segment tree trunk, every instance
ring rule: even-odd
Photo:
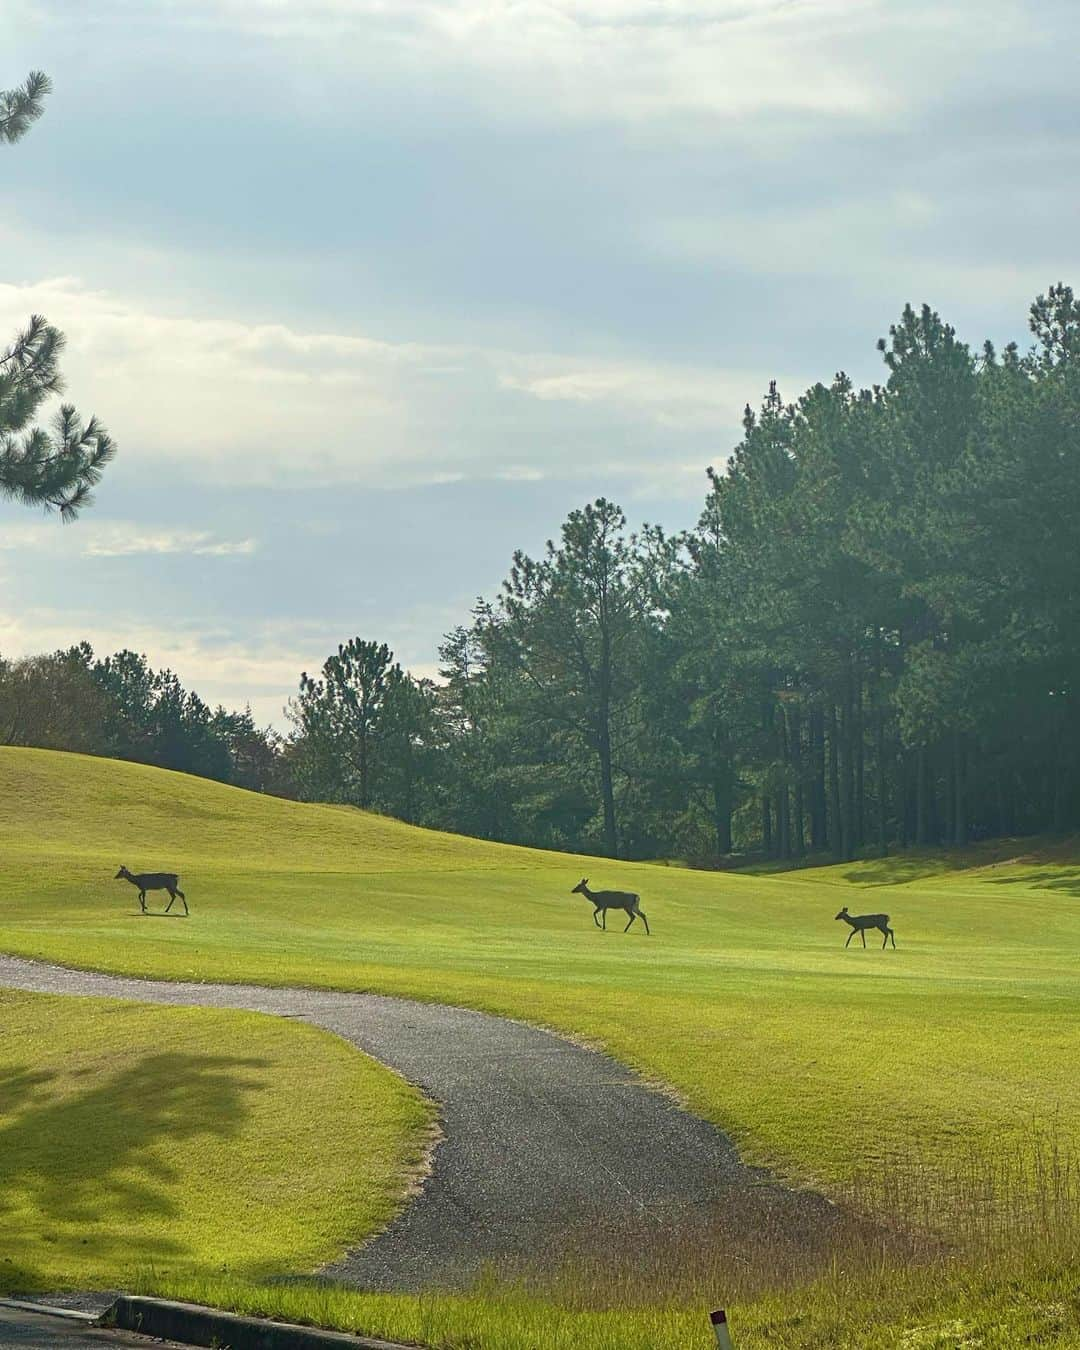
[[[900,748],[896,760],[897,828],[899,847],[906,850],[912,836],[910,824],[911,792],[910,756],[906,750]]]
[[[851,860],[854,855],[854,800],[855,770],[853,748],[853,730],[851,672],[849,665],[843,691],[843,700],[841,704],[840,745],[840,857],[844,860]]]
[[[961,737],[957,734],[954,739],[953,774],[954,792],[952,841],[955,846],[962,847],[968,843],[967,806],[967,758],[966,747]]]
[[[610,638],[605,628],[599,664],[597,744],[601,779],[605,851],[610,858],[618,857],[618,844],[613,779],[611,740],[611,703],[612,683]]]
[[[816,850],[824,850],[828,846],[826,771],[824,719],[821,708],[813,708],[810,715],[811,779],[810,829],[811,847]]]
[[[604,839],[606,855],[612,858],[617,857],[616,811],[614,798],[612,762],[609,725],[605,716],[599,728],[598,745],[604,824]]]
[[[860,670],[855,673],[853,726],[855,739],[855,785],[854,789],[855,805],[853,829],[853,843],[855,850],[865,845],[866,835],[865,785],[865,737],[862,675]]]
[[[888,851],[888,813],[887,780],[885,756],[885,717],[879,692],[877,706],[875,710],[875,734],[877,817],[877,844],[880,855],[885,856]]]
[[[838,736],[838,725],[835,704],[830,700],[828,707],[828,757],[829,779],[829,802],[830,818],[828,826],[828,836],[833,856],[838,858],[842,856],[842,846]]]
[[[792,846],[795,856],[800,857],[804,856],[806,851],[805,830],[805,812],[802,755],[802,718],[800,710],[797,706],[792,709],[790,724],[790,753],[794,782],[793,795]]]
[[[717,852],[721,857],[730,854],[732,850],[732,777],[730,766],[726,765],[715,773],[712,786],[714,822]]]
[[[956,795],[955,777],[956,761],[955,744],[950,748],[947,744],[945,748],[944,797],[944,841],[947,846],[952,843],[954,835]]]
[[[916,845],[925,846],[929,843],[930,827],[929,774],[928,757],[926,747],[919,745],[916,755]]]
[[[781,780],[777,796],[777,824],[779,855],[788,860],[791,856],[790,799],[788,780],[790,756],[789,736],[786,709],[781,706],[777,730],[779,760],[781,767]]]
[[[369,751],[368,736],[365,732],[361,732],[358,745],[358,764],[360,783],[360,800],[359,804],[362,809],[368,809],[370,805],[369,772]]]
[[[1066,776],[1064,762],[1064,733],[1060,730],[1055,740],[1053,768],[1052,831],[1057,834],[1065,833],[1066,825]]]
[[[773,857],[773,841],[772,818],[770,800],[767,791],[763,791],[761,800],[762,810],[762,831],[764,852],[769,857]]]

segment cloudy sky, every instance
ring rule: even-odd
[[[67,396],[105,421],[122,448],[91,509],[72,527],[0,503],[0,652],[10,656],[87,638],[102,650],[134,646],[205,694],[277,722],[299,675],[351,634],[387,640],[413,670],[431,670],[440,635],[504,577],[513,548],[539,549],[569,510],[602,492],[622,502],[632,520],[691,525],[703,495],[705,465],[722,462],[737,437],[741,408],[776,377],[787,396],[843,367],[864,382],[879,377],[874,343],[907,300],[933,302],[971,341],[1023,339],[1028,301],[1057,278],[1080,286],[1080,12],[1074,0],[92,0],[2,0],[0,88],[41,67],[56,83],[46,116],[18,146],[0,148],[0,336],[38,310],[68,333]]]

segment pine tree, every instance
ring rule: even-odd
[[[72,519],[91,499],[91,491],[115,453],[115,445],[102,424],[94,417],[83,423],[72,405],[63,404],[53,419],[51,430],[31,425],[44,400],[62,390],[58,361],[65,341],[62,334],[39,315],[34,315],[8,348],[0,354],[0,496],[58,511],[64,519]],[[21,88],[0,92],[0,142],[16,142],[40,116],[51,84],[42,72],[33,72]]]

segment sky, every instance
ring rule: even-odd
[[[88,639],[101,652],[133,647],[204,695],[279,725],[300,676],[352,635],[387,641],[410,670],[433,673],[441,636],[500,586],[515,548],[538,553],[570,511],[601,494],[621,502],[631,522],[692,527],[704,498],[707,465],[722,464],[738,439],[742,409],[776,379],[787,399],[843,368],[863,384],[882,378],[875,343],[908,302],[929,302],[971,342],[1025,340],[1027,305],[1054,281],[1080,283],[1080,6],[1069,0],[254,0],[2,0],[0,89],[42,68],[56,85],[44,117],[18,145],[0,148],[0,344],[36,311],[67,333],[65,398],[103,420],[121,448],[91,507],[72,525],[0,502],[0,654],[11,657]]]

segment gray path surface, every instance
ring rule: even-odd
[[[102,1330],[46,1315],[0,1306],[0,1346],[5,1350],[50,1350],[54,1347],[60,1347],[64,1350],[102,1350],[106,1347],[141,1347],[146,1350],[152,1347],[167,1347],[176,1344],[120,1332]]]
[[[0,955],[0,986],[30,991],[125,998],[155,1003],[244,1009],[303,1019],[339,1035],[402,1074],[439,1104],[443,1137],[422,1190],[388,1228],[323,1273],[362,1288],[407,1290],[465,1285],[490,1264],[529,1267],[571,1250],[588,1252],[614,1244],[631,1254],[707,1232],[736,1258],[739,1244],[768,1242],[820,1256],[826,1248],[835,1210],[819,1196],[788,1190],[740,1163],[732,1145],[718,1130],[683,1111],[610,1058],[526,1025],[478,1012],[373,995],[226,985],[156,982],[74,971]]]

